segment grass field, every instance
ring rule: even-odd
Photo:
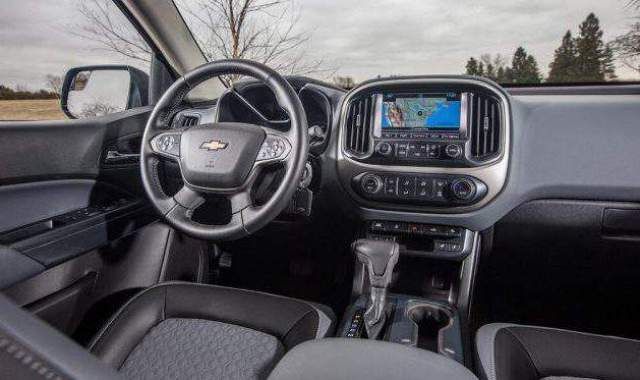
[[[55,99],[48,99],[46,100],[0,100],[0,121],[13,120],[58,120],[67,118],[61,110],[59,100]]]

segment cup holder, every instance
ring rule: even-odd
[[[407,316],[417,327],[417,336],[416,343],[418,348],[426,349],[435,352],[439,352],[439,337],[440,331],[450,325],[452,321],[452,317],[449,311],[437,306],[425,304],[418,304],[409,308],[407,312]]]

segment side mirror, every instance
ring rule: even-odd
[[[71,119],[101,116],[137,107],[148,105],[148,87],[149,79],[147,74],[140,70],[130,66],[120,65],[104,65],[100,66],[88,66],[72,68],[66,73],[61,93],[61,109]]]

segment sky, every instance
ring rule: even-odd
[[[516,48],[521,45],[538,60],[541,70],[546,73],[554,51],[558,46],[564,33],[569,29],[576,33],[579,25],[589,12],[594,12],[600,19],[605,41],[624,33],[633,21],[633,12],[625,6],[627,0],[320,0],[295,0],[300,10],[298,28],[312,35],[305,49],[308,59],[323,59],[326,66],[334,68],[337,75],[351,76],[360,81],[379,76],[429,74],[462,74],[468,58],[486,53],[502,55],[510,59]],[[46,74],[62,75],[68,68],[80,65],[111,63],[128,63],[127,59],[92,46],[84,39],[68,33],[78,21],[76,9],[77,0],[3,0],[0,12],[0,84],[19,85],[34,89],[43,87]],[[617,74],[621,79],[640,80],[640,75],[622,65],[617,65]]]
[[[576,35],[580,23],[593,11],[599,18],[606,42],[625,32],[633,21],[631,9],[625,6],[629,0],[419,0],[410,1],[389,0],[307,0],[301,2],[301,19],[314,31],[309,51],[322,52],[321,56],[335,60],[340,74],[353,76],[358,81],[381,75],[442,74],[464,74],[466,61],[472,56],[477,57],[484,53],[501,54],[510,60],[517,47],[521,45],[538,60],[540,67],[545,74],[564,33],[569,29]],[[640,79],[640,75],[618,64],[618,75],[624,79]]]

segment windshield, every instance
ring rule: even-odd
[[[332,82],[346,88],[370,78],[407,75],[444,74],[468,74],[488,77],[504,85],[532,85],[574,83],[616,83],[640,80],[640,0],[484,0],[422,0],[418,1],[386,0],[174,0],[208,59],[245,58],[263,62],[285,74],[304,75]]]

